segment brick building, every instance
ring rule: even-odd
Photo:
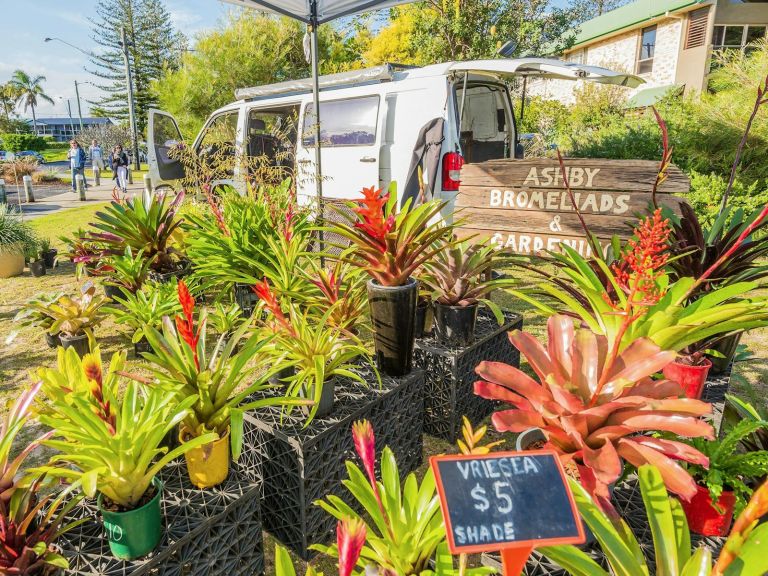
[[[637,0],[629,4],[583,23],[576,32],[575,44],[559,56],[564,60],[585,64],[605,66],[617,70],[636,74],[646,79],[646,84],[628,93],[634,105],[648,105],[671,90],[699,91],[705,88],[714,50],[749,50],[752,42],[768,37],[768,0]],[[574,83],[554,80],[531,82],[529,93],[572,103],[574,98]]]

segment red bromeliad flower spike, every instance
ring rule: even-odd
[[[383,516],[387,520],[387,516],[383,508],[377,482],[375,475],[375,459],[376,455],[375,446],[375,438],[373,428],[369,420],[361,420],[353,423],[352,430],[354,445],[363,465]]]
[[[251,287],[252,291],[256,294],[273,316],[278,324],[288,332],[293,333],[293,327],[285,316],[281,308],[276,296],[272,291],[268,280],[265,276],[262,281]]]
[[[103,391],[103,373],[100,359],[95,353],[89,353],[83,358],[82,365],[83,371],[89,382],[91,387],[91,393],[98,406],[93,409],[94,413],[106,424],[110,434],[114,435],[116,431],[116,416],[109,402],[104,400]]]
[[[354,210],[363,221],[357,222],[353,225],[367,234],[379,247],[382,252],[386,252],[386,235],[394,229],[395,223],[394,216],[385,217],[385,210],[389,197],[389,193],[382,194],[381,190],[373,187],[363,189],[363,200],[358,201],[358,207]]]
[[[283,235],[286,241],[289,243],[292,241],[294,234],[294,222],[296,215],[294,208],[292,200],[288,205],[285,218],[284,224]]]
[[[366,539],[366,528],[364,522],[358,518],[345,518],[337,523],[337,542],[339,562],[339,576],[350,576],[352,573],[358,561]]]
[[[194,300],[185,283],[183,280],[179,280],[177,285],[178,299],[182,309],[183,316],[177,315],[175,319],[176,326],[179,333],[192,350],[196,369],[200,370],[197,347],[200,337],[201,326],[195,332],[194,321]]]

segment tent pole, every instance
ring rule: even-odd
[[[316,191],[318,203],[322,201],[321,160],[321,137],[320,114],[319,85],[318,39],[317,32],[318,27],[317,20],[317,4],[316,0],[311,0],[311,7],[310,28],[311,44],[311,62],[313,82],[313,95],[315,114],[315,141],[316,139],[315,153]]]

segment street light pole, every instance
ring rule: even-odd
[[[121,27],[121,45],[124,58],[125,70],[128,94],[128,101],[129,119],[132,136],[132,148],[134,159],[134,169],[138,171],[140,167],[138,140],[138,133],[135,112],[133,86],[128,48],[127,37],[125,27]]]
[[[74,140],[75,134],[74,123],[73,121],[71,108],[70,101],[71,100],[67,99],[67,104],[68,112],[70,123],[70,128],[72,133],[72,137]]]
[[[81,102],[79,92],[77,79],[74,82],[77,101],[77,108],[79,120],[80,128],[81,133],[84,128],[83,124],[83,120],[81,108]]]

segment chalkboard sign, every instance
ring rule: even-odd
[[[555,159],[536,158],[523,160],[517,159],[493,160],[475,164],[469,163],[462,167],[461,182],[455,205],[462,223],[457,232],[461,237],[472,236],[488,239],[492,244],[518,253],[533,254],[559,250],[559,243],[567,244],[584,256],[591,255],[591,248],[585,237],[574,203],[583,216],[590,230],[606,246],[614,234],[625,239],[632,236],[637,213],[645,213],[651,201],[651,193],[658,170],[658,162],[637,160],[565,159],[566,177],[574,194],[573,200],[567,191],[559,162]],[[684,199],[674,195],[689,192],[690,184],[683,172],[674,166],[670,166],[667,178],[658,189],[657,201],[677,212]]]
[[[454,455],[432,457],[431,462],[437,483],[450,551],[454,554],[501,550],[513,547],[557,545],[584,542],[584,533],[572,495],[557,455],[551,451],[526,451],[522,452],[502,452],[485,455]]]

